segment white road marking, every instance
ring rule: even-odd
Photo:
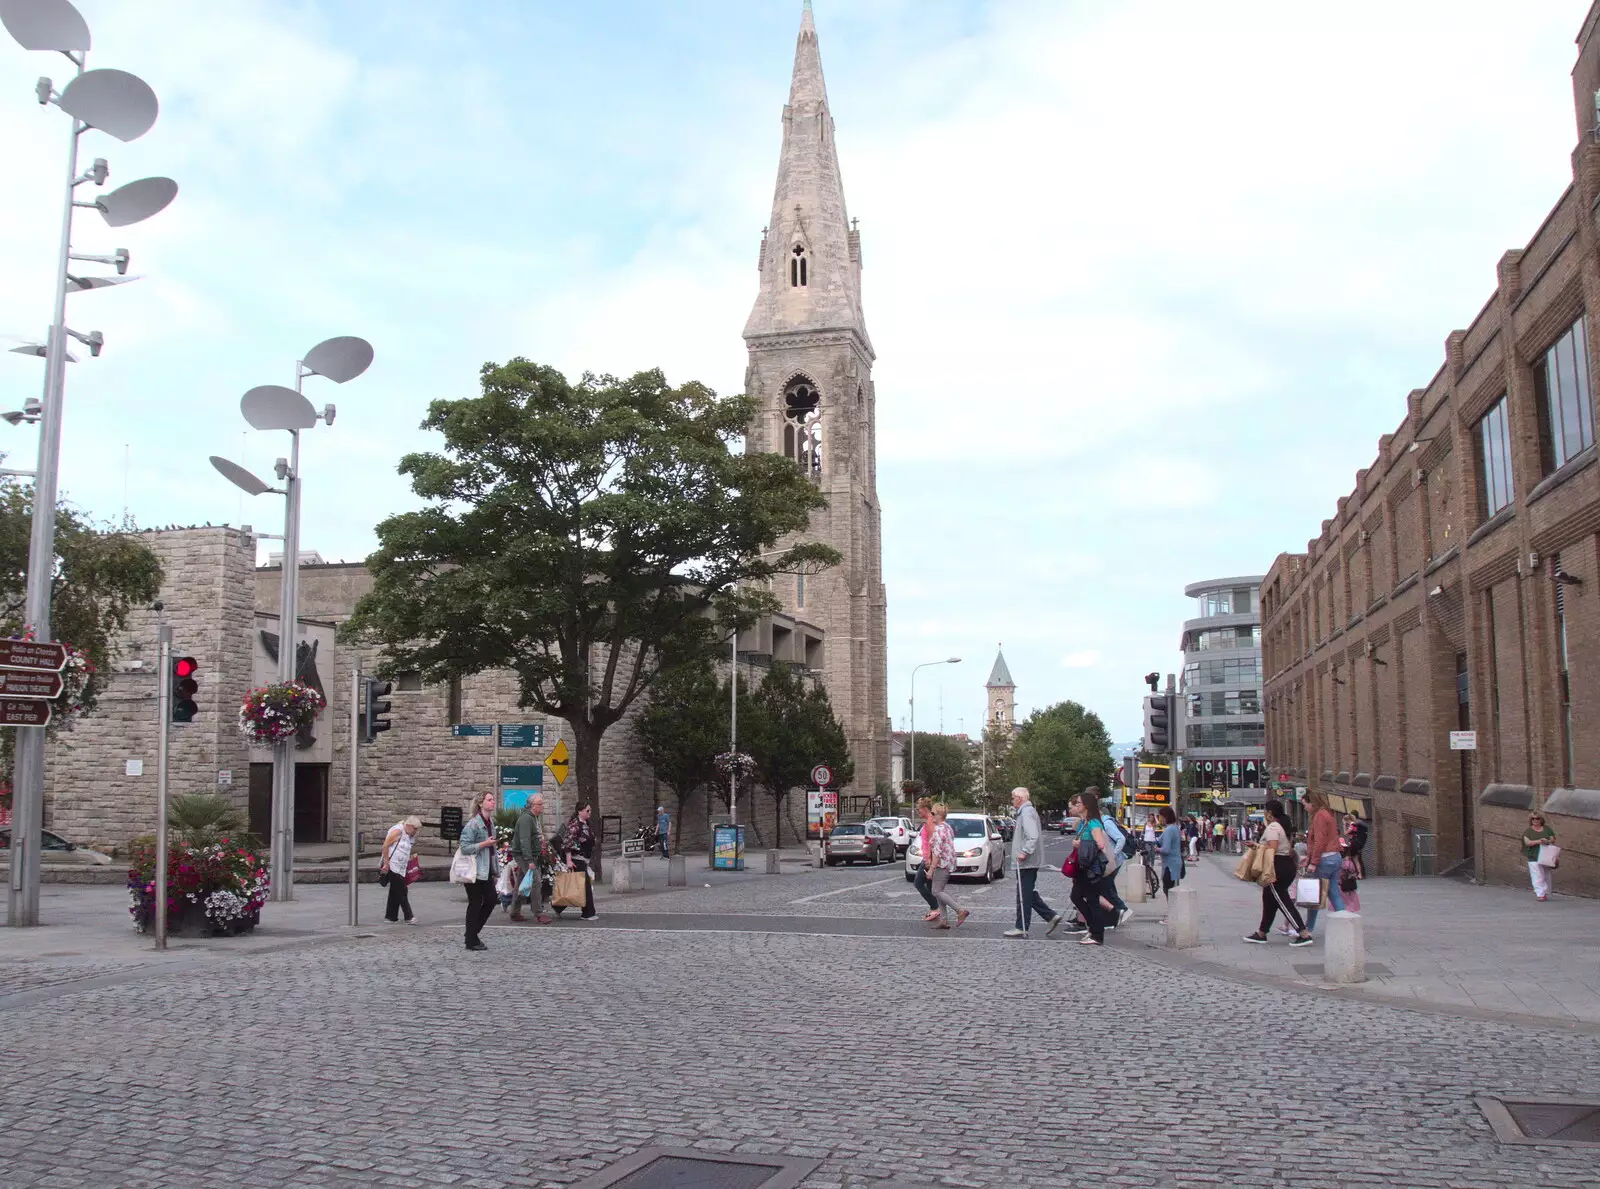
[[[853,884],[849,886],[790,901],[791,904],[803,904],[861,889],[895,882],[904,879],[902,874],[885,879],[875,880],[860,884]]]

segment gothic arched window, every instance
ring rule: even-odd
[[[791,287],[803,287],[808,285],[808,254],[804,245],[796,244],[792,250],[792,257],[790,263]]]
[[[821,473],[821,431],[822,417],[820,395],[810,380],[803,375],[792,378],[784,389],[784,453],[793,460],[802,472],[814,478],[819,478]]]

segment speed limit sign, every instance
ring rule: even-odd
[[[826,788],[832,783],[833,773],[828,766],[819,764],[812,769],[811,776],[813,784],[819,788]]]

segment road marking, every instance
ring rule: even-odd
[[[790,901],[791,904],[803,904],[864,888],[895,882],[897,880],[903,880],[903,876],[894,876],[889,878],[871,881],[860,884],[853,884],[846,887]]]

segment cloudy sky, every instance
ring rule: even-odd
[[[1544,0],[1510,9],[1494,0],[1359,0],[1336,6],[1065,0],[814,0],[849,203],[863,230],[867,315],[876,348],[892,718],[902,726],[912,665],[951,654],[965,662],[918,678],[919,725],[976,730],[995,644],[1003,640],[1023,711],[1072,697],[1099,711],[1118,740],[1137,737],[1141,673],[1175,670],[1186,582],[1265,570],[1279,551],[1301,549],[1441,362],[1445,334],[1468,324],[1490,292],[1499,254],[1529,238],[1567,183],[1576,130],[1569,73],[1587,0]],[[359,333],[376,344],[376,364],[356,383],[307,391],[340,407],[336,423],[306,435],[304,543],[329,559],[364,557],[377,519],[413,503],[394,463],[429,440],[415,428],[429,399],[471,395],[480,363],[520,354],[576,372],[650,368],[737,391],[801,2],[796,0],[77,0],[96,37],[91,63],[140,73],[162,98],[160,122],[131,146],[91,133],[84,154],[110,158],[113,182],[168,173],[183,189],[163,216],[117,233],[83,218],[78,250],[131,249],[138,285],[72,298],[70,322],[106,334],[105,355],[70,370],[62,489],[89,513],[147,524],[279,523],[280,504],[242,499],[204,461],[219,452],[266,472],[279,444],[243,429],[237,397],[256,383],[292,383],[294,359],[324,336]],[[70,66],[0,43],[0,332],[39,335],[47,321],[66,118],[31,101],[38,74],[66,81]],[[0,402],[10,409],[38,390],[39,362],[0,355]],[[34,431],[0,426],[13,465],[29,465]]]

